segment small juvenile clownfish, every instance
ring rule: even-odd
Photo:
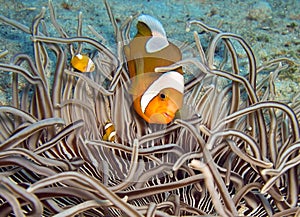
[[[138,18],[137,29],[137,33],[130,43],[124,47],[124,51],[127,61],[128,68],[131,81],[131,87],[129,91],[133,98],[133,106],[135,110],[143,119],[149,123],[164,124],[170,123],[174,118],[177,111],[182,107],[183,101],[184,81],[182,68],[178,67],[176,70],[163,73],[156,73],[154,68],[168,66],[182,59],[182,55],[180,49],[175,45],[167,40],[165,31],[161,23],[156,19],[148,15],[140,15]]]
[[[102,138],[104,141],[115,142],[116,137],[116,133],[114,125],[110,122],[107,122],[104,126],[104,134]]]
[[[71,60],[71,63],[72,67],[76,69],[81,72],[93,72],[95,69],[95,65],[94,63],[89,56],[88,56],[84,54],[78,54],[74,56],[73,56]]]

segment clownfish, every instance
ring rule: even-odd
[[[71,60],[71,63],[72,67],[76,69],[81,72],[93,72],[95,69],[95,65],[94,63],[89,56],[88,56],[84,54],[78,54],[74,56],[73,56]]]
[[[116,137],[116,133],[114,125],[110,122],[107,122],[104,126],[104,134],[102,138],[104,141],[115,142]]]
[[[182,59],[182,55],[180,49],[175,45],[168,41],[165,30],[160,22],[156,19],[148,15],[140,15],[138,18],[137,29],[137,33],[128,45],[124,45],[124,51],[127,62],[128,69],[131,81],[131,86],[129,92],[133,98],[133,106],[135,110],[143,119],[149,123],[164,124],[170,123],[174,118],[177,111],[182,107],[183,101],[184,81],[182,68],[180,67],[175,70],[162,73],[156,73],[154,68],[168,66]]]

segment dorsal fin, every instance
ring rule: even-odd
[[[146,46],[146,51],[150,53],[153,53],[161,50],[169,45],[169,43],[166,36],[166,33],[162,25],[158,20],[151,16],[142,14],[138,18],[138,22],[142,22],[143,23],[150,29],[152,37],[147,41]]]
[[[152,32],[152,36],[155,36],[162,37],[166,38],[166,33],[162,25],[158,20],[153,17],[149,15],[148,15],[143,14],[138,17],[138,22],[142,22],[142,23],[146,24],[151,31]]]

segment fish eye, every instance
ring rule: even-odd
[[[166,97],[167,96],[163,93],[159,93],[161,94],[159,95],[161,99],[165,99]]]

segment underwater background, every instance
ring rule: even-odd
[[[160,20],[164,27],[169,38],[183,42],[192,43],[193,39],[192,33],[194,30],[186,32],[185,27],[186,21],[195,19],[200,20],[210,26],[218,28],[226,32],[231,32],[242,36],[250,45],[254,51],[259,66],[265,61],[280,57],[288,57],[300,63],[300,0],[276,1],[257,1],[253,0],[241,1],[228,0],[224,1],[192,0],[131,0],[127,1],[109,0],[110,4],[116,18],[120,23],[128,17],[137,13],[143,13],[151,15]],[[57,0],[53,0],[53,4],[57,14],[57,18],[59,22],[70,36],[75,36],[77,25],[77,18],[80,11],[83,13],[83,35],[94,37],[88,27],[89,24],[99,33],[104,37],[102,43],[109,46],[114,47],[113,29],[110,22],[104,5],[102,1],[86,0],[79,1]],[[21,1],[15,0],[11,1],[5,0],[0,0],[1,5],[0,10],[0,14],[18,21],[25,25],[30,25],[32,20],[42,7],[48,7],[48,0],[29,0]],[[2,62],[8,62],[12,55],[18,53],[33,53],[29,36],[18,30],[4,24],[0,23],[0,51],[8,50],[9,54],[2,58]],[[299,83],[300,81],[300,68],[296,66],[282,72],[281,73],[275,83],[276,87],[276,99],[284,102],[289,99],[296,93],[300,91]],[[5,105],[10,98],[6,90],[10,85],[9,76],[0,73],[0,103]],[[50,16],[48,9],[46,13],[46,18]],[[132,34],[134,34],[135,28],[131,28]],[[45,20],[50,23],[50,18]]]
[[[32,1],[0,1],[0,216],[54,216],[73,216],[77,213],[86,216],[157,216],[202,215],[209,214],[223,216],[299,216],[300,109],[299,1],[151,1],[58,1],[54,0]],[[172,124],[148,124],[133,111],[128,74],[124,50],[130,39],[136,32],[136,18],[131,21],[128,17],[137,17],[139,13],[149,14],[161,21],[171,42],[178,43],[183,55],[181,63],[185,74],[184,105]],[[96,67],[94,72],[78,73],[71,60],[79,54],[89,54]],[[256,55],[255,61],[251,47]],[[109,138],[114,132],[114,139]]]

